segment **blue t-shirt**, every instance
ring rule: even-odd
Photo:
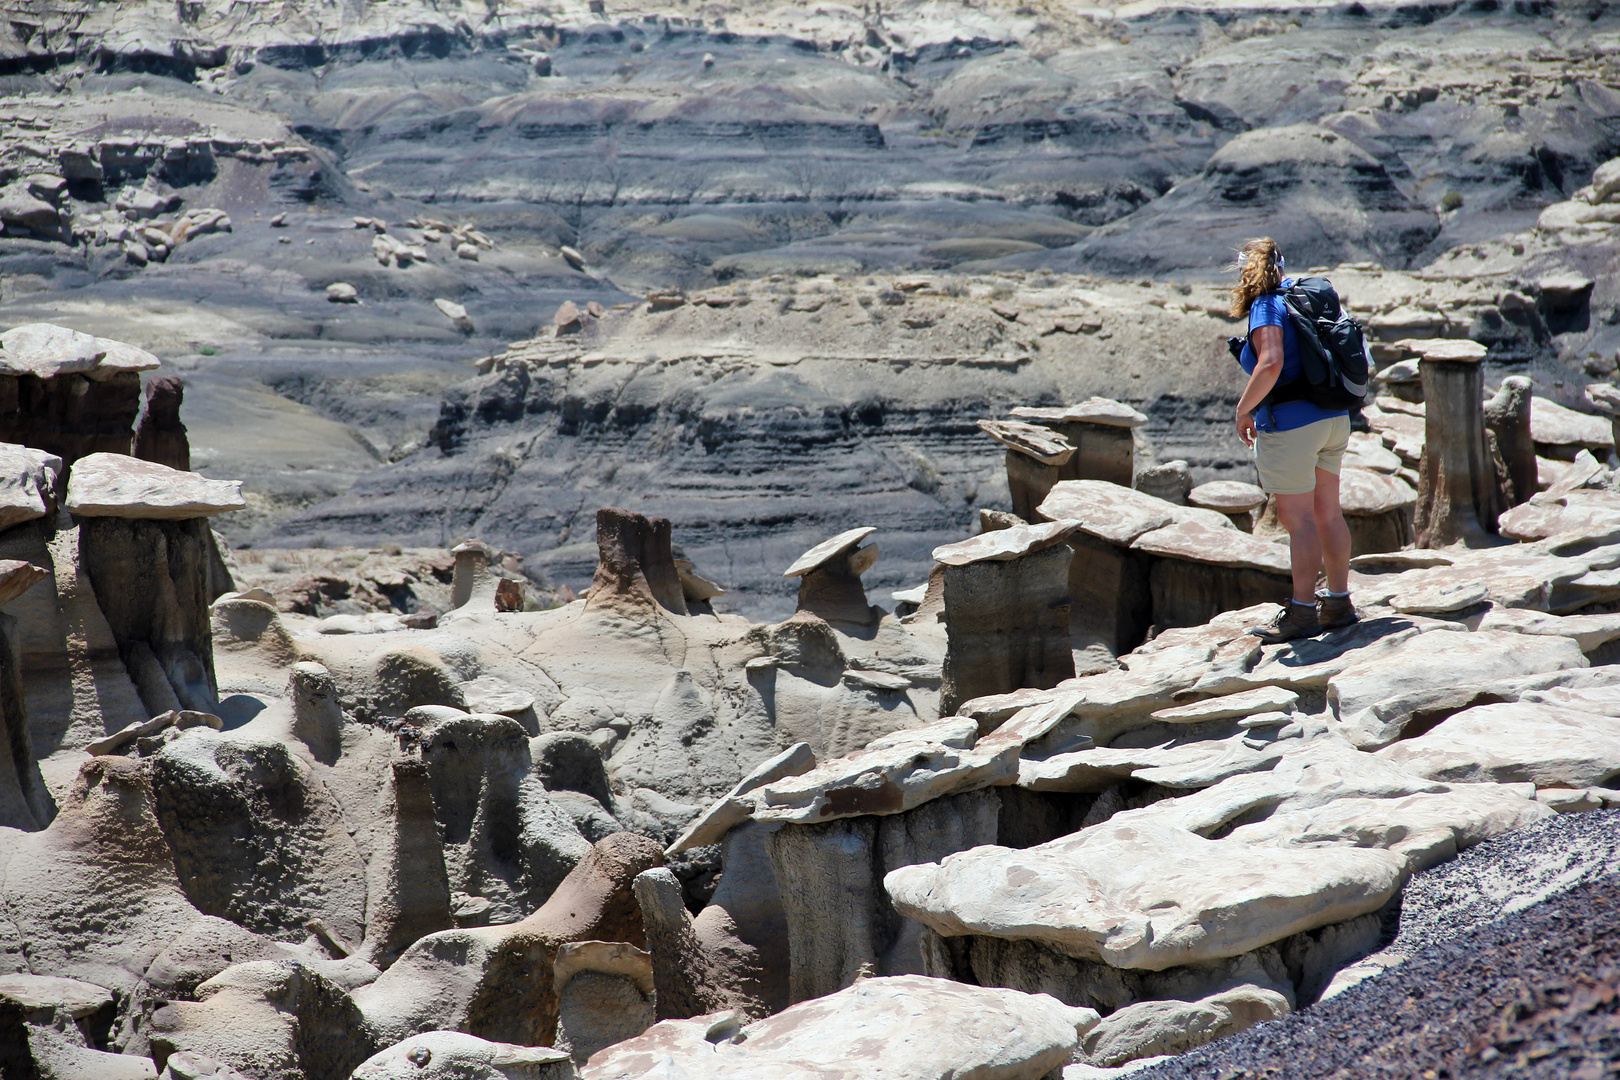
[[[1284,363],[1277,385],[1289,383],[1301,376],[1302,368],[1295,331],[1287,313],[1283,293],[1294,281],[1290,278],[1283,281],[1280,290],[1257,298],[1249,312],[1249,330],[1251,336],[1258,327],[1272,325],[1281,326],[1283,335]],[[1294,430],[1323,419],[1349,415],[1347,410],[1326,410],[1302,399],[1271,406],[1263,405],[1255,410],[1255,422],[1257,430],[1271,432]],[[1239,360],[1245,374],[1252,374],[1258,361],[1252,343],[1246,343]]]

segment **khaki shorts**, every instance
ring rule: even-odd
[[[1256,432],[1255,457],[1261,487],[1269,494],[1293,495],[1313,492],[1316,486],[1315,470],[1320,469],[1336,475],[1340,472],[1342,458],[1348,443],[1350,424],[1347,416],[1327,418],[1286,432]]]

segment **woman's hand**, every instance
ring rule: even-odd
[[[1256,432],[1256,427],[1253,413],[1241,411],[1236,412],[1235,423],[1238,436],[1246,447],[1251,447],[1255,444]]]

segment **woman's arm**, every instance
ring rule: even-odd
[[[1235,423],[1240,439],[1247,445],[1253,445],[1255,434],[1253,412],[1276,385],[1285,361],[1282,328],[1276,325],[1265,325],[1254,329],[1250,339],[1258,360],[1236,407]]]

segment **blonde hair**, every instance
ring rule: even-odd
[[[1279,288],[1283,279],[1281,259],[1276,243],[1268,236],[1246,240],[1238,251],[1238,257],[1229,269],[1239,272],[1239,280],[1232,290],[1229,314],[1232,318],[1246,317],[1256,299]]]

